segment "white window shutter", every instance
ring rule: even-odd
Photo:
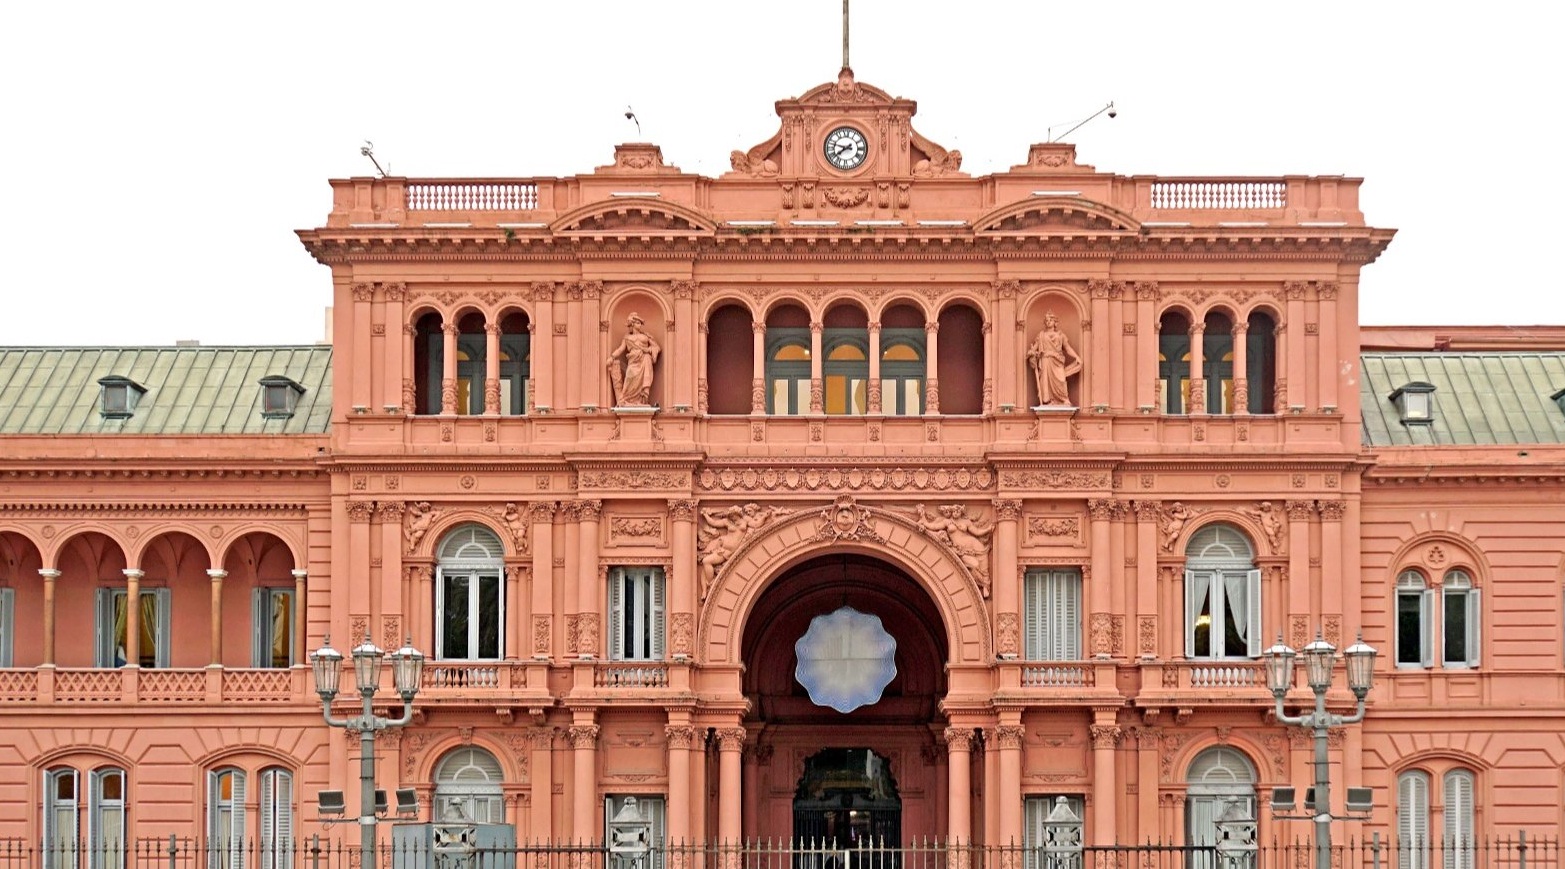
[[[1457,769],[1444,774],[1442,785],[1444,810],[1444,838],[1443,845],[1445,869],[1472,869],[1471,853],[1474,825],[1473,778],[1469,770]]]
[[[1398,869],[1427,869],[1428,827],[1428,776],[1419,770],[1402,774],[1398,779],[1397,836]]]
[[[1250,569],[1247,578],[1247,610],[1246,617],[1248,621],[1247,636],[1247,655],[1252,658],[1258,658],[1263,650],[1261,588],[1261,571],[1257,569]]]
[[[1185,597],[1185,611],[1186,615],[1184,627],[1185,643],[1185,658],[1194,658],[1196,653],[1195,642],[1195,627],[1203,602],[1196,593],[1195,584],[1195,571],[1187,569],[1185,573],[1184,591]]]
[[[273,803],[275,798],[274,789],[274,773],[270,770],[260,773],[259,808],[259,845],[262,850],[263,868],[271,862],[265,858],[271,853],[276,834],[274,823]]]
[[[216,847],[221,838],[219,829],[220,809],[220,771],[209,771],[207,777],[207,827],[208,849]]]
[[[156,618],[156,634],[154,640],[155,650],[155,666],[161,668],[169,668],[171,657],[171,608],[172,590],[168,588],[153,589],[153,595]]]
[[[0,588],[0,667],[9,668],[13,666],[14,644],[14,589],[8,588]]]
[[[291,869],[291,856],[293,849],[294,832],[293,825],[293,785],[291,773],[283,770],[273,770],[273,776],[275,780],[273,802],[275,816],[273,827],[276,845],[267,845],[276,856],[274,865],[265,869]]]
[[[656,660],[663,660],[665,656],[665,576],[662,568],[656,568],[651,573],[650,582],[651,586],[650,593],[651,604],[649,612],[651,639],[651,659]]]
[[[231,822],[230,834],[231,850],[230,866],[234,869],[243,869],[244,845],[246,831],[245,816],[246,776],[244,772],[236,770],[233,773]]]
[[[626,583],[626,568],[614,568],[609,571],[609,626],[608,637],[609,643],[608,656],[609,660],[619,660],[624,658],[624,640],[626,633],[624,600],[623,588]],[[579,654],[596,650],[584,650],[578,649]]]
[[[1477,666],[1480,660],[1481,616],[1480,596],[1481,590],[1477,588],[1472,588],[1467,593],[1466,597],[1467,663],[1472,666]]]
[[[1024,625],[1024,657],[1028,660],[1041,660],[1044,656],[1044,629],[1046,614],[1045,579],[1041,573],[1035,570],[1028,570],[1025,576],[1024,587],[1025,600]]]
[[[1426,589],[1421,593],[1420,615],[1421,633],[1420,638],[1423,667],[1427,668],[1434,667],[1434,617],[1436,596],[1435,589]]]
[[[1082,593],[1080,573],[1075,571],[1059,571],[1056,580],[1061,589],[1060,599],[1063,605],[1058,610],[1055,627],[1055,635],[1062,640],[1056,643],[1059,658],[1063,660],[1078,660],[1082,659],[1081,636],[1081,599]]]

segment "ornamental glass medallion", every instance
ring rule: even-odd
[[[884,690],[896,675],[896,641],[884,628],[880,617],[844,606],[833,612],[813,618],[806,633],[796,641],[796,679],[807,691],[812,702],[845,713],[878,702]]]

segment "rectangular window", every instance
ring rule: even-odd
[[[1081,579],[1079,569],[1030,569],[1025,575],[1025,657],[1029,660],[1079,660],[1081,656]]]
[[[608,846],[607,869],[663,869],[666,839],[665,802],[662,795],[621,795],[609,794],[604,798],[605,840]]]
[[[609,572],[609,659],[614,660],[662,660],[664,656],[664,573],[661,567],[617,567]]]
[[[9,668],[13,666],[14,654],[14,589],[8,588],[0,588],[0,668]]]
[[[439,569],[437,583],[437,628],[436,645],[439,658],[450,660],[498,660],[503,654],[502,640],[504,619],[503,579],[498,571],[454,568],[442,565]]]
[[[1453,586],[1449,577],[1443,592],[1443,647],[1442,662],[1444,667],[1461,668],[1478,666],[1479,658],[1479,590],[1466,585]]]
[[[1261,649],[1261,631],[1260,570],[1186,570],[1185,582],[1186,612],[1186,656],[1192,658],[1222,658],[1259,657]]]
[[[144,667],[169,667],[171,630],[171,590],[166,588],[142,590],[139,595],[138,665]],[[96,597],[97,610],[95,623],[96,641],[96,667],[122,667],[127,665],[128,591],[119,589],[98,589]]]
[[[1396,665],[1403,667],[1432,667],[1432,591],[1423,587],[1422,578],[1416,578],[1399,588],[1396,597],[1397,616]]]
[[[252,668],[287,668],[293,664],[292,622],[293,618],[293,589],[277,588],[255,588],[252,597]]]
[[[1051,856],[1052,847],[1067,847],[1080,844],[1082,827],[1077,827],[1076,842],[1070,841],[1070,837],[1060,835],[1069,829],[1059,822],[1070,820],[1061,816],[1065,811],[1078,822],[1085,821],[1084,797],[1078,794],[1056,795],[1027,796],[1024,801],[1025,826],[1023,834],[1024,856],[1024,869],[1069,869],[1077,864],[1076,859]],[[1055,816],[1056,823],[1050,824],[1051,813]],[[1062,797],[1065,803],[1058,802]]]

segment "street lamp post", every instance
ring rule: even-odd
[[[1276,717],[1282,723],[1312,730],[1314,738],[1314,799],[1308,807],[1312,813],[1310,819],[1315,823],[1316,869],[1331,869],[1331,826],[1328,739],[1329,728],[1358,723],[1365,717],[1365,698],[1371,687],[1376,650],[1359,640],[1343,652],[1348,685],[1357,700],[1354,715],[1344,716],[1328,713],[1326,709],[1326,696],[1332,682],[1336,648],[1318,635],[1303,651],[1307,682],[1315,697],[1314,711],[1291,717],[1284,712],[1284,698],[1294,679],[1294,660],[1298,653],[1283,643],[1280,637],[1275,645],[1264,652],[1267,682],[1276,704]]]
[[[361,866],[365,869],[377,867],[376,836],[374,745],[378,730],[404,726],[412,720],[413,700],[419,688],[424,656],[407,641],[403,648],[389,654],[384,652],[366,635],[363,643],[351,650],[356,686],[362,700],[362,715],[343,719],[333,719],[330,706],[339,691],[344,657],[329,645],[329,635],[324,645],[309,656],[317,690],[323,703],[323,717],[329,726],[358,730],[361,742],[361,811],[359,821],[361,829]],[[372,707],[373,697],[379,691],[382,660],[389,660],[392,666],[394,686],[404,703],[403,715],[395,719],[375,716]]]

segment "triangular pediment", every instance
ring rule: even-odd
[[[585,205],[562,216],[551,225],[550,230],[559,235],[674,236],[709,235],[715,232],[716,222],[709,217],[685,206],[653,199],[629,198],[621,200],[599,201]]]

